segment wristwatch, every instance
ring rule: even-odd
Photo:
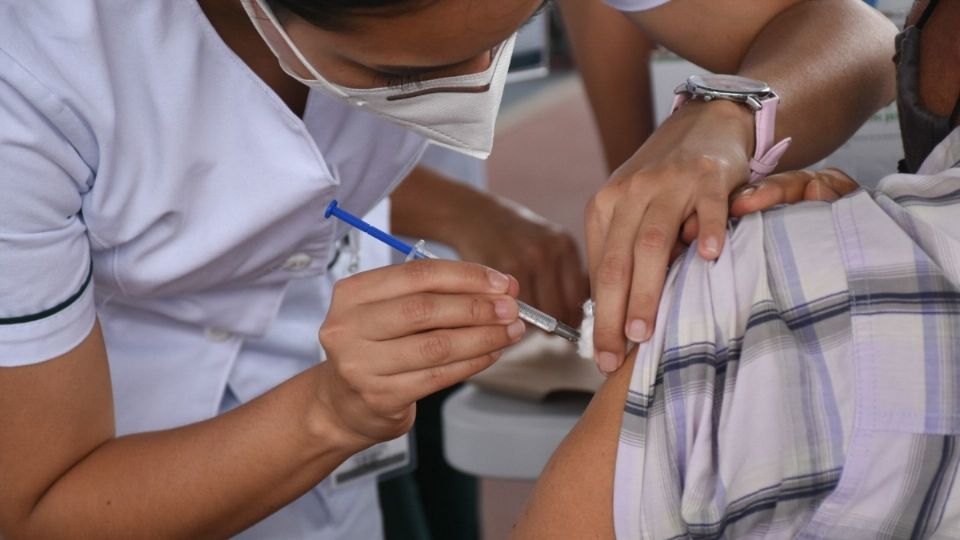
[[[772,172],[791,143],[792,138],[786,138],[774,144],[774,133],[777,108],[780,100],[776,93],[764,82],[734,75],[692,75],[675,89],[675,96],[672,111],[675,111],[686,102],[695,99],[706,101],[721,99],[742,103],[753,111],[755,116],[755,152],[750,162],[751,182],[761,179]]]

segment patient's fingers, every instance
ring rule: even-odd
[[[823,181],[819,179],[815,179],[806,185],[804,193],[803,200],[810,201],[822,201],[831,202],[840,198],[840,194],[835,191]]]
[[[815,200],[834,201],[860,188],[858,183],[841,170],[834,168],[827,168],[822,170],[818,171],[816,181],[810,183],[805,190],[804,200]]]
[[[839,169],[829,168],[817,171],[803,170],[786,172],[771,176],[761,181],[746,186],[735,193],[731,200],[731,215],[738,217],[782,204],[791,204],[806,200],[833,201],[859,188],[858,184]]]

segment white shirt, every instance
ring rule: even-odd
[[[118,434],[174,427],[214,416],[220,409],[228,382],[242,402],[311,365],[317,358],[316,329],[324,314],[332,278],[325,275],[335,242],[346,230],[323,218],[323,208],[334,196],[349,211],[365,215],[415,164],[425,146],[417,135],[313,93],[302,121],[224,44],[194,1],[0,0],[0,239],[0,366],[28,365],[56,357],[77,345],[89,332],[97,315],[104,331],[112,375]],[[329,512],[298,531],[313,538],[359,537],[380,521],[361,511],[343,515],[343,508],[375,509],[373,485],[346,493],[317,492],[318,504]],[[315,290],[309,343],[279,313],[297,314],[285,292],[295,278],[297,286]]]
[[[622,11],[644,11],[667,3],[671,0],[603,0],[610,6]]]

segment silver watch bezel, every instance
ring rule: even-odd
[[[762,109],[764,100],[778,96],[765,82],[735,75],[709,74],[707,75],[693,75],[689,77],[675,89],[675,94],[686,93],[690,95],[691,99],[700,99],[704,101],[711,101],[715,99],[720,99],[743,103],[755,111]]]

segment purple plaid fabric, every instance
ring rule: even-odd
[[[804,203],[745,217],[730,234],[726,250],[714,264],[688,254],[671,268],[653,340],[639,347],[622,424],[617,461],[614,502],[616,530],[620,539],[743,538],[873,539],[878,538],[960,538],[960,493],[954,487],[960,461],[960,165],[960,128],[932,153],[918,175],[889,175],[874,193],[860,191],[835,203]]]

